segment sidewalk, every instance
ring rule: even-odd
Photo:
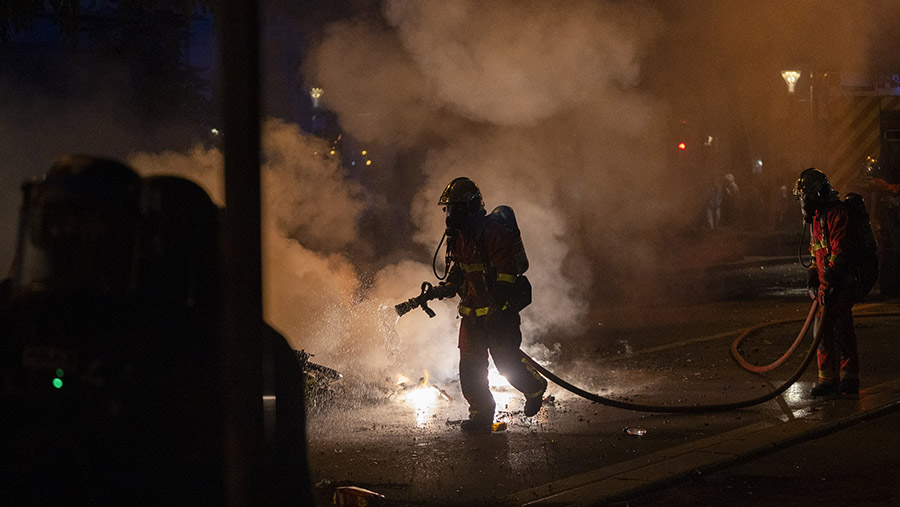
[[[806,415],[784,422],[764,421],[705,439],[657,452],[580,475],[549,483],[510,495],[504,499],[504,504],[538,506],[578,506],[601,505],[623,500],[668,487],[698,474],[704,474],[748,461],[804,441],[832,433],[865,419],[888,413],[900,408],[900,380],[884,383],[862,391],[859,398],[843,398],[820,401]]]

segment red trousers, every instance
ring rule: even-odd
[[[853,322],[852,309],[854,301],[851,290],[843,290],[827,298],[818,324],[822,327],[820,340],[817,352],[819,382],[835,382],[848,379],[859,379],[859,361],[857,343]]]
[[[532,396],[544,389],[546,381],[526,362],[522,358],[520,347],[522,338],[520,327],[520,318],[517,312],[505,311],[495,315],[475,317],[467,316],[462,318],[459,336],[460,362],[459,367],[460,383],[463,395],[470,406],[470,417],[493,418],[495,404],[488,382],[488,353],[493,360],[500,374],[504,376],[511,385],[527,396]]]

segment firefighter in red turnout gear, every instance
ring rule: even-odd
[[[807,286],[811,298],[817,299],[823,308],[819,325],[821,329],[821,339],[817,352],[818,380],[810,395],[819,396],[838,394],[857,395],[859,388],[859,358],[851,308],[856,300],[857,275],[853,268],[854,256],[857,246],[849,210],[843,205],[823,172],[812,167],[802,172],[794,189],[794,194],[802,204],[802,211],[805,221],[811,224],[811,239],[810,250],[812,261],[807,273]]]
[[[540,410],[547,383],[523,358],[520,349],[522,339],[519,311],[523,305],[517,296],[518,279],[527,267],[517,227],[513,230],[500,214],[506,209],[511,215],[512,209],[499,207],[490,214],[486,214],[481,192],[470,178],[455,178],[446,188],[438,201],[446,213],[448,259],[452,264],[446,281],[438,289],[448,295],[460,294],[461,300],[458,308],[461,318],[458,347],[460,352],[459,374],[462,393],[469,405],[469,419],[462,423],[462,430],[473,432],[489,432],[493,421],[495,404],[488,382],[488,353],[501,375],[526,397],[525,416],[533,416]]]

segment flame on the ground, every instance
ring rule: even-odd
[[[434,414],[441,399],[449,402],[453,399],[445,390],[429,383],[430,376],[426,370],[424,376],[414,383],[406,376],[398,373],[396,385],[406,390],[404,397],[406,404],[414,410],[416,418],[416,426],[420,428],[425,427],[428,421]],[[488,374],[489,385],[497,407],[498,413],[507,410],[512,400],[516,398],[518,392],[497,370],[495,366],[491,365]]]
[[[426,370],[423,377],[421,377],[416,385],[406,393],[405,398],[406,403],[415,410],[416,418],[416,426],[420,428],[424,427],[429,419],[434,413],[437,406],[438,400],[442,398],[448,401],[451,399],[445,391],[435,386],[429,384],[429,375]],[[399,375],[397,384],[402,386],[409,383],[409,379],[402,375]]]

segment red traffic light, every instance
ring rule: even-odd
[[[682,142],[678,144],[678,149],[684,151],[682,150],[686,150],[686,143]]]

